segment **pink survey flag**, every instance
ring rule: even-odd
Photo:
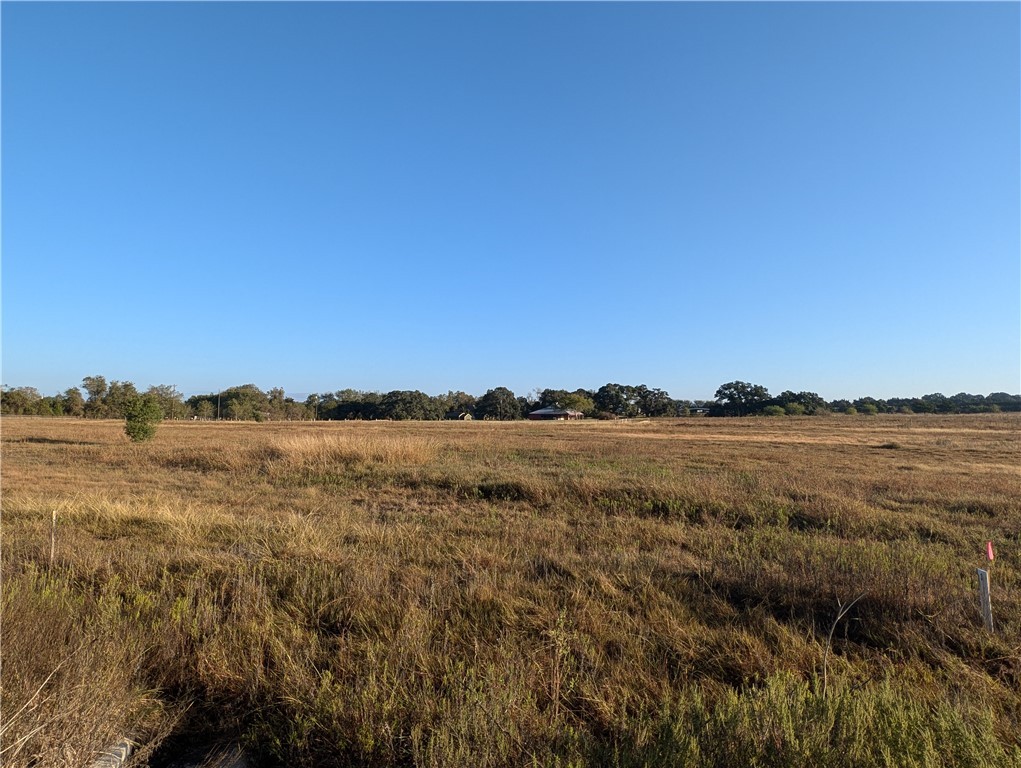
[[[987,545],[986,549],[987,559],[991,562],[995,560],[994,554],[993,545],[992,541],[987,541]]]

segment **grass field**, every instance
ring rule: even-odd
[[[555,423],[167,423],[150,444],[129,444],[120,422],[4,418],[2,426],[2,711],[0,761],[5,766],[82,766],[125,734],[146,744],[134,764],[143,766],[162,739],[238,740],[267,765],[474,766],[1021,766],[1021,415],[834,417]],[[985,541],[998,548],[991,573],[996,633],[985,632],[977,607],[975,568],[985,566]],[[58,520],[51,564],[51,522]]]

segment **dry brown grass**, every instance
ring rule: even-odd
[[[575,423],[468,423],[164,424],[152,444],[130,445],[119,422],[3,419],[3,764],[78,765],[117,731],[156,735],[187,708],[176,730],[241,738],[271,763],[396,765],[643,764],[1021,765],[1021,567],[1021,418],[1005,414],[970,417],[909,416]],[[993,577],[997,635],[984,633],[975,605],[974,578],[987,538],[999,546]],[[827,661],[830,690],[821,696],[822,657],[839,604],[864,595],[837,628]],[[55,566],[48,572],[51,511],[59,516]],[[108,712],[94,711],[101,690],[110,692]]]

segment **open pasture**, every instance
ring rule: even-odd
[[[552,765],[1021,766],[1021,416],[991,415],[703,419],[559,423],[495,422],[165,423],[152,443],[129,444],[121,422],[5,417],[2,426],[2,710],[0,760],[6,766],[84,764],[126,734],[145,744],[135,764],[159,763],[158,745],[180,738],[241,742],[265,765],[480,766]],[[977,605],[975,568],[985,566],[985,541],[997,547],[992,573],[995,634],[984,631]]]

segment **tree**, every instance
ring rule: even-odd
[[[101,376],[88,376],[83,378],[82,385],[86,392],[88,397],[85,407],[85,415],[96,418],[100,418],[106,415],[105,398],[107,394],[108,386],[105,377]]]
[[[533,408],[528,408],[529,411],[541,408],[554,407],[579,411],[587,416],[593,414],[596,410],[591,391],[580,389],[573,391],[554,389],[544,389],[539,394]]]
[[[270,417],[273,419],[278,420],[286,418],[287,408],[287,400],[284,388],[280,387],[270,388],[268,395],[268,405]]]
[[[826,411],[826,401],[816,393],[804,391],[795,393],[795,392],[788,390],[783,392],[776,398],[777,404],[784,406],[785,408],[789,405],[799,405],[803,408],[802,412],[811,415],[824,412]]]
[[[292,398],[286,398],[285,403],[284,418],[289,421],[304,421],[310,419],[310,413],[303,403],[299,403]]]
[[[155,436],[157,427],[163,417],[163,410],[158,399],[153,395],[148,394],[141,396],[136,396],[124,405],[125,423],[125,432],[133,442],[140,442],[150,440]]]
[[[345,389],[324,397],[323,402],[320,406],[320,416],[323,418],[349,420],[370,420],[380,418],[390,418],[383,411],[383,402],[384,396],[377,392],[367,392],[350,389]]]
[[[723,415],[732,415],[741,416],[758,411],[767,404],[769,397],[768,391],[765,387],[741,381],[734,381],[720,386],[715,394],[719,413]]]
[[[566,394],[561,403],[564,408],[576,410],[587,416],[591,416],[595,411],[595,405],[593,400],[589,394],[583,390],[580,390],[575,392]]]
[[[206,420],[213,419],[215,415],[215,405],[207,399],[198,399],[195,403],[193,409],[196,416],[200,419]]]
[[[913,398],[910,403],[910,407],[914,413],[934,413],[936,409],[935,401],[931,399],[919,398]]]
[[[62,409],[64,414],[69,416],[80,417],[84,415],[85,411],[85,402],[79,389],[75,387],[73,387],[66,390],[62,397]]]
[[[317,393],[310,393],[307,397],[304,403],[304,407],[306,410],[309,418],[313,420],[318,420],[320,413],[320,405],[323,401],[323,398]]]
[[[445,414],[450,414],[459,415],[465,413],[470,414],[474,414],[475,405],[477,400],[474,396],[462,391],[449,391],[446,395],[436,397],[441,404]]]
[[[36,414],[38,406],[42,398],[37,389],[33,387],[24,387],[10,388],[4,387],[0,392],[0,411],[5,414],[14,415],[21,415]]]
[[[154,396],[159,403],[162,410],[164,418],[169,420],[181,418],[186,414],[187,409],[183,401],[183,394],[176,392],[176,385],[154,385],[147,390],[146,394]]]
[[[996,406],[1003,411],[1017,411],[1021,410],[1021,395],[1012,395],[1002,392],[994,392],[984,397],[985,405],[989,408]]]
[[[932,409],[930,412],[945,413],[951,413],[954,409],[954,405],[951,400],[941,393],[934,393],[921,396],[921,400],[927,403],[927,407]]]
[[[568,407],[563,403],[569,393],[565,390],[551,389],[547,388],[540,392],[536,404],[536,408],[557,407]]]
[[[439,420],[443,414],[441,404],[423,392],[415,390],[416,391],[392,391],[385,394],[379,405],[380,415],[384,418],[399,420]]]
[[[888,409],[886,402],[870,397],[863,397],[855,400],[852,404],[859,412],[863,413],[874,414],[882,412],[885,413]]]
[[[127,408],[139,395],[135,385],[129,381],[112,381],[103,400],[104,407],[108,416],[112,418],[122,418],[126,416]]]
[[[521,405],[512,391],[503,386],[488,390],[477,402],[475,412],[477,418],[495,420],[512,420],[521,418]]]
[[[63,415],[62,401],[60,396],[46,396],[40,398],[35,407],[35,414],[42,416],[59,416]]]
[[[268,400],[266,394],[253,384],[248,384],[226,389],[218,395],[221,401],[221,415],[233,420],[263,420],[268,410]]]
[[[677,409],[675,402],[666,391],[656,388],[649,388],[643,384],[636,388],[637,403],[641,413],[648,416],[671,416],[676,415]]]
[[[518,405],[518,415],[514,418],[519,418],[526,419],[531,412],[537,409],[535,401],[526,396],[518,396],[515,398]]]
[[[202,395],[196,395],[189,397],[185,403],[186,408],[193,414],[201,418],[208,418],[212,419],[217,417],[217,403],[218,395],[214,393]]]
[[[608,382],[597,390],[593,398],[595,408],[599,411],[624,418],[636,417],[642,413],[639,401],[639,389],[629,385],[622,385]]]

